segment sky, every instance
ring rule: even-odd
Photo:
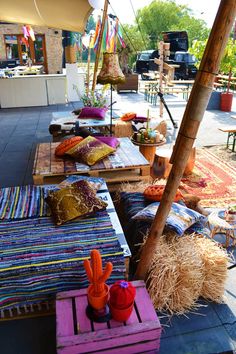
[[[220,2],[220,0],[212,0],[208,1],[204,0],[175,0],[177,4],[186,5],[193,10],[193,15],[197,18],[202,19],[206,21],[208,27],[211,28],[215,18]],[[131,6],[130,0],[109,0],[111,5],[114,10],[114,14],[118,16],[119,19],[122,24],[127,23],[131,23],[129,24],[135,23],[135,18],[133,13],[132,6],[133,5],[135,12],[140,8],[144,7],[152,2],[152,0],[131,0],[132,4]]]

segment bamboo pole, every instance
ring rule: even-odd
[[[215,78],[218,73],[219,67],[228,38],[233,25],[236,14],[236,0],[222,0],[219,7],[200,66],[182,121],[173,152],[171,158],[173,165],[166,184],[162,199],[151,227],[149,236],[142,250],[140,259],[135,276],[136,279],[145,279],[160,238],[163,232],[164,226],[177,190],[178,188],[195,139],[212,91]]]
[[[96,86],[97,73],[99,60],[100,56],[102,42],[102,38],[105,24],[105,22],[107,15],[108,5],[109,1],[107,0],[105,0],[103,12],[103,16],[102,21],[100,33],[99,32],[98,46],[96,54],[94,69],[93,80],[92,87],[92,91],[94,91]]]

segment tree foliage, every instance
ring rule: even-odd
[[[195,18],[192,14],[192,10],[185,5],[179,5],[173,0],[153,0],[149,5],[137,11],[137,18],[138,24],[132,25],[124,25],[126,37],[126,43],[130,45],[129,40],[130,39],[137,51],[141,51],[145,49],[156,49],[158,41],[162,40],[162,32],[167,31],[182,31],[186,30],[188,32],[189,44],[191,45],[193,40],[197,38],[202,40],[207,38],[209,33],[205,21]]]
[[[223,57],[220,64],[220,69],[219,69],[222,74],[227,74],[227,75],[231,72],[236,75],[236,42],[232,39],[234,38],[229,38],[226,47],[224,51]],[[207,43],[207,40],[203,41],[199,41],[197,40],[195,41],[194,41],[192,46],[189,50],[196,58],[198,61],[198,67],[199,65],[201,60]]]

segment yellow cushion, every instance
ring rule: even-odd
[[[78,161],[82,161],[89,165],[93,165],[100,160],[104,158],[114,152],[115,152],[115,149],[102,142],[95,138],[91,136],[88,136],[88,137],[84,139],[77,145],[68,151],[67,150],[67,154],[73,157]]]
[[[51,191],[46,198],[46,202],[49,204],[53,218],[54,218],[56,225],[60,225],[66,222],[74,219],[80,217],[89,215],[97,211],[106,209],[107,204],[100,199],[96,197],[96,192],[86,180],[82,180],[72,184],[71,186],[55,191]]]

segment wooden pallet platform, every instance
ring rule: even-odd
[[[150,176],[150,164],[132,143],[129,138],[120,138],[120,145],[114,154],[111,155],[92,166],[88,166],[77,162],[70,158],[60,158],[55,156],[55,149],[59,143],[42,143],[37,145],[33,171],[33,176],[34,184],[40,184],[55,183],[59,182],[69,175],[74,174],[81,174],[96,177],[103,177],[107,183],[113,183],[129,181],[149,180]]]

